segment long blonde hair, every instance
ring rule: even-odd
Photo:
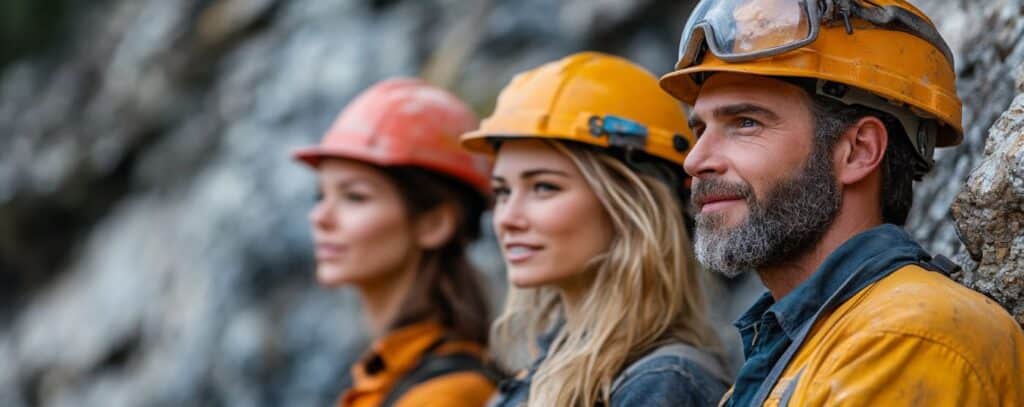
[[[700,271],[694,259],[678,199],[663,180],[634,170],[621,160],[597,149],[569,143],[551,142],[553,146],[568,156],[579,169],[612,220],[616,233],[607,252],[596,257],[586,266],[592,280],[578,310],[579,317],[567,322],[554,339],[546,357],[536,372],[530,388],[529,406],[592,406],[597,402],[610,400],[611,384],[618,373],[633,361],[667,341],[679,341],[701,348],[717,350],[717,338],[707,318]],[[492,333],[496,348],[523,355],[522,345],[533,345],[533,338],[553,328],[556,322],[565,317],[557,288],[541,287],[528,289],[510,288],[503,313],[494,323]],[[538,350],[530,346],[529,352],[536,358]]]

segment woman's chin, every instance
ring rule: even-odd
[[[543,276],[539,275],[531,270],[517,270],[514,268],[509,268],[508,272],[509,278],[509,282],[517,288],[523,289],[540,287],[549,283]]]
[[[316,278],[319,285],[328,288],[334,288],[352,284],[353,280],[352,276],[347,273],[342,269],[336,266],[326,265],[319,265],[316,270]]]

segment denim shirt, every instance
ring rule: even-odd
[[[905,265],[927,261],[931,258],[902,228],[888,223],[861,233],[847,241],[829,256],[810,278],[776,303],[768,292],[761,296],[735,324],[740,332],[746,361],[738,374],[732,394],[725,406],[750,406],[762,383],[790,344],[795,340],[802,325],[814,317],[832,295],[838,294],[837,304],[841,304],[867,287]],[[842,287],[849,278],[849,283]]]
[[[623,383],[612,393],[610,406],[716,406],[729,385],[718,379],[710,372],[695,362],[676,355],[661,355],[643,361],[638,365],[632,368],[627,377],[618,378]],[[518,407],[526,405],[533,376],[546,357],[549,349],[559,330],[555,330],[539,337],[537,343],[541,355],[532,363],[524,378],[512,378],[499,383],[499,394],[489,407]]]

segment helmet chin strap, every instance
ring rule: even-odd
[[[938,134],[938,123],[936,119],[927,116],[922,112],[913,112],[907,107],[897,102],[891,102],[870,92],[858,88],[835,82],[818,79],[816,85],[814,93],[835,100],[847,105],[859,105],[886,113],[898,120],[915,152],[914,179],[921,180],[934,166],[933,154]]]
[[[856,105],[872,109],[887,114],[897,121],[904,131],[914,151],[914,179],[920,181],[934,166],[933,155],[939,131],[939,122],[934,116],[899,102],[891,101],[868,91],[841,83],[821,79],[785,77],[773,77],[777,79],[798,86],[810,95],[818,95],[838,102],[848,106]]]

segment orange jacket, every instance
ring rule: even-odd
[[[910,264],[855,295],[814,327],[809,338],[786,369],[764,406],[1024,406],[1024,334],[1007,312],[982,295],[968,289],[937,273]]]
[[[469,353],[483,357],[482,345],[466,341],[448,341],[433,350],[429,349],[444,337],[445,331],[440,324],[433,322],[422,322],[398,329],[375,342],[366,356],[352,368],[353,386],[342,395],[338,402],[338,407],[378,407],[388,396],[394,385],[417,366],[426,354],[444,355],[454,353]],[[475,407],[484,406],[495,390],[495,384],[481,373],[471,371],[450,373],[417,384],[404,393],[395,403],[395,407],[421,407],[425,406],[452,407]]]

